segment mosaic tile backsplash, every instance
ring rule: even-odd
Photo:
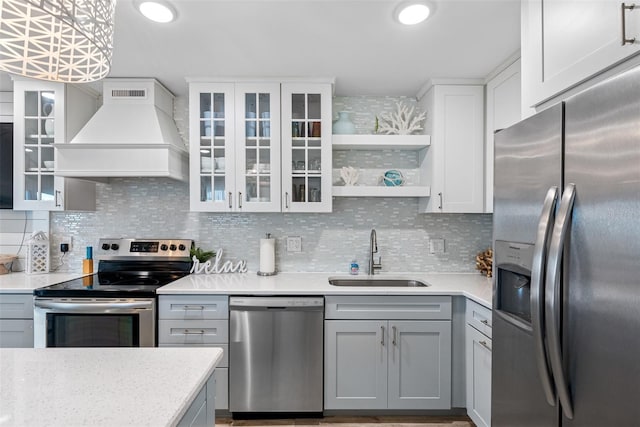
[[[491,246],[492,218],[491,214],[419,214],[416,198],[334,198],[332,214],[236,213],[205,213],[189,211],[189,184],[162,178],[119,178],[97,186],[97,212],[51,212],[52,249],[59,247],[61,236],[73,236],[73,247],[62,263],[57,251],[52,250],[52,266],[59,266],[59,271],[81,271],[84,246],[96,246],[100,237],[186,238],[195,240],[197,245],[205,249],[223,249],[225,260],[246,260],[250,273],[259,270],[259,239],[269,232],[276,238],[276,269],[285,272],[332,272],[347,273],[353,258],[359,262],[362,273],[366,273],[370,231],[375,228],[384,272],[475,272],[475,254]],[[417,160],[415,153],[389,150],[381,152],[334,152],[334,180],[338,168],[349,165],[358,166],[366,173],[362,180],[375,180],[380,171],[391,168],[401,169],[410,181],[415,180]],[[398,101],[414,106],[416,100],[406,97],[335,97],[332,111],[353,111],[352,118],[358,133],[372,133],[375,116],[382,112],[395,110]],[[175,119],[181,135],[188,135],[187,124],[186,99],[176,99]],[[286,236],[301,236],[302,253],[286,253]],[[429,254],[429,238],[445,238],[445,254]]]

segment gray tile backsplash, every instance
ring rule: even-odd
[[[249,271],[256,272],[259,266],[259,239],[269,232],[276,238],[276,269],[288,272],[348,272],[351,260],[355,258],[360,263],[362,274],[366,269],[370,230],[376,228],[383,270],[389,272],[475,272],[475,254],[491,245],[492,219],[491,214],[417,214],[417,198],[334,198],[332,214],[236,213],[202,213],[189,211],[189,184],[162,178],[119,178],[97,186],[97,212],[51,212],[52,266],[61,263],[58,249],[61,235],[73,236],[73,248],[58,271],[80,271],[85,246],[96,246],[100,237],[175,238],[189,238],[205,249],[223,249],[225,260],[247,259]],[[334,99],[333,111],[354,111],[352,118],[358,133],[372,133],[375,115],[395,109],[396,102],[402,101],[415,106],[415,99],[400,97],[340,97]],[[357,165],[375,175],[374,166],[385,168],[402,168],[411,180],[418,164],[414,154],[399,151],[371,152],[334,152],[334,168],[350,165]],[[175,118],[181,133],[186,136],[186,100],[177,98]],[[285,236],[302,236],[302,253],[286,253]],[[429,238],[445,238],[446,253],[437,255],[429,254]]]

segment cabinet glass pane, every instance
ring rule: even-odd
[[[321,120],[321,94],[307,94],[308,104],[308,112],[307,117],[309,120],[313,120],[317,121]]]
[[[41,200],[54,200],[54,176],[50,174],[51,175],[41,175]]]
[[[306,201],[306,177],[293,177],[292,182],[292,202],[302,202]]]
[[[295,120],[304,120],[306,117],[305,113],[306,111],[305,98],[305,94],[292,94],[292,112],[291,110],[292,115],[291,117]]]
[[[321,149],[309,149],[308,154],[308,158],[309,164],[308,169],[310,173],[320,173],[322,169],[321,158]]]
[[[38,117],[38,113],[40,104],[39,99],[39,93],[36,91],[26,91],[25,94],[25,116],[30,117]]]
[[[204,202],[205,201],[211,201],[213,196],[212,185],[212,177],[208,176],[200,176],[200,201]]]
[[[37,172],[39,163],[38,158],[39,153],[37,147],[25,147],[25,159],[24,172]]]
[[[45,170],[49,171],[53,171],[53,166],[54,154],[53,147],[49,146],[50,147],[43,147],[41,150],[41,160],[40,167]]]
[[[321,202],[321,177],[311,177],[311,175],[308,179],[308,196],[306,200],[313,203],[317,202]]]
[[[38,180],[39,182],[38,175],[25,175],[25,200],[38,200]]]
[[[39,121],[36,117],[35,119],[27,118],[25,121],[25,144],[38,144],[40,132],[39,131]]]
[[[271,193],[270,189],[271,185],[271,180],[269,176],[257,175],[259,176],[248,176],[246,179],[246,201],[251,202],[271,202]]]
[[[44,91],[40,93],[41,97],[40,101],[41,111],[41,116],[48,117],[46,116],[53,117],[54,111],[55,95],[53,91]]]
[[[257,107],[256,94],[254,93],[248,93],[246,94],[245,95],[245,118],[256,118]]]
[[[312,121],[308,122],[308,131],[307,135],[310,137],[316,138],[320,138],[321,136],[321,122],[319,121]]]

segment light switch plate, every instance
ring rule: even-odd
[[[435,238],[429,240],[429,246],[430,254],[438,254],[445,253],[445,240],[441,238]]]
[[[301,237],[299,236],[291,236],[286,238],[286,246],[287,252],[292,252],[294,253],[301,252],[302,248],[301,247]]]

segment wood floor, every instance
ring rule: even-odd
[[[225,427],[231,426],[248,427],[260,427],[264,426],[269,427],[344,427],[475,427],[475,425],[468,417],[430,416],[361,416],[358,417],[331,416],[322,418],[280,419],[256,420],[234,420],[230,418],[216,418],[216,426]]]

